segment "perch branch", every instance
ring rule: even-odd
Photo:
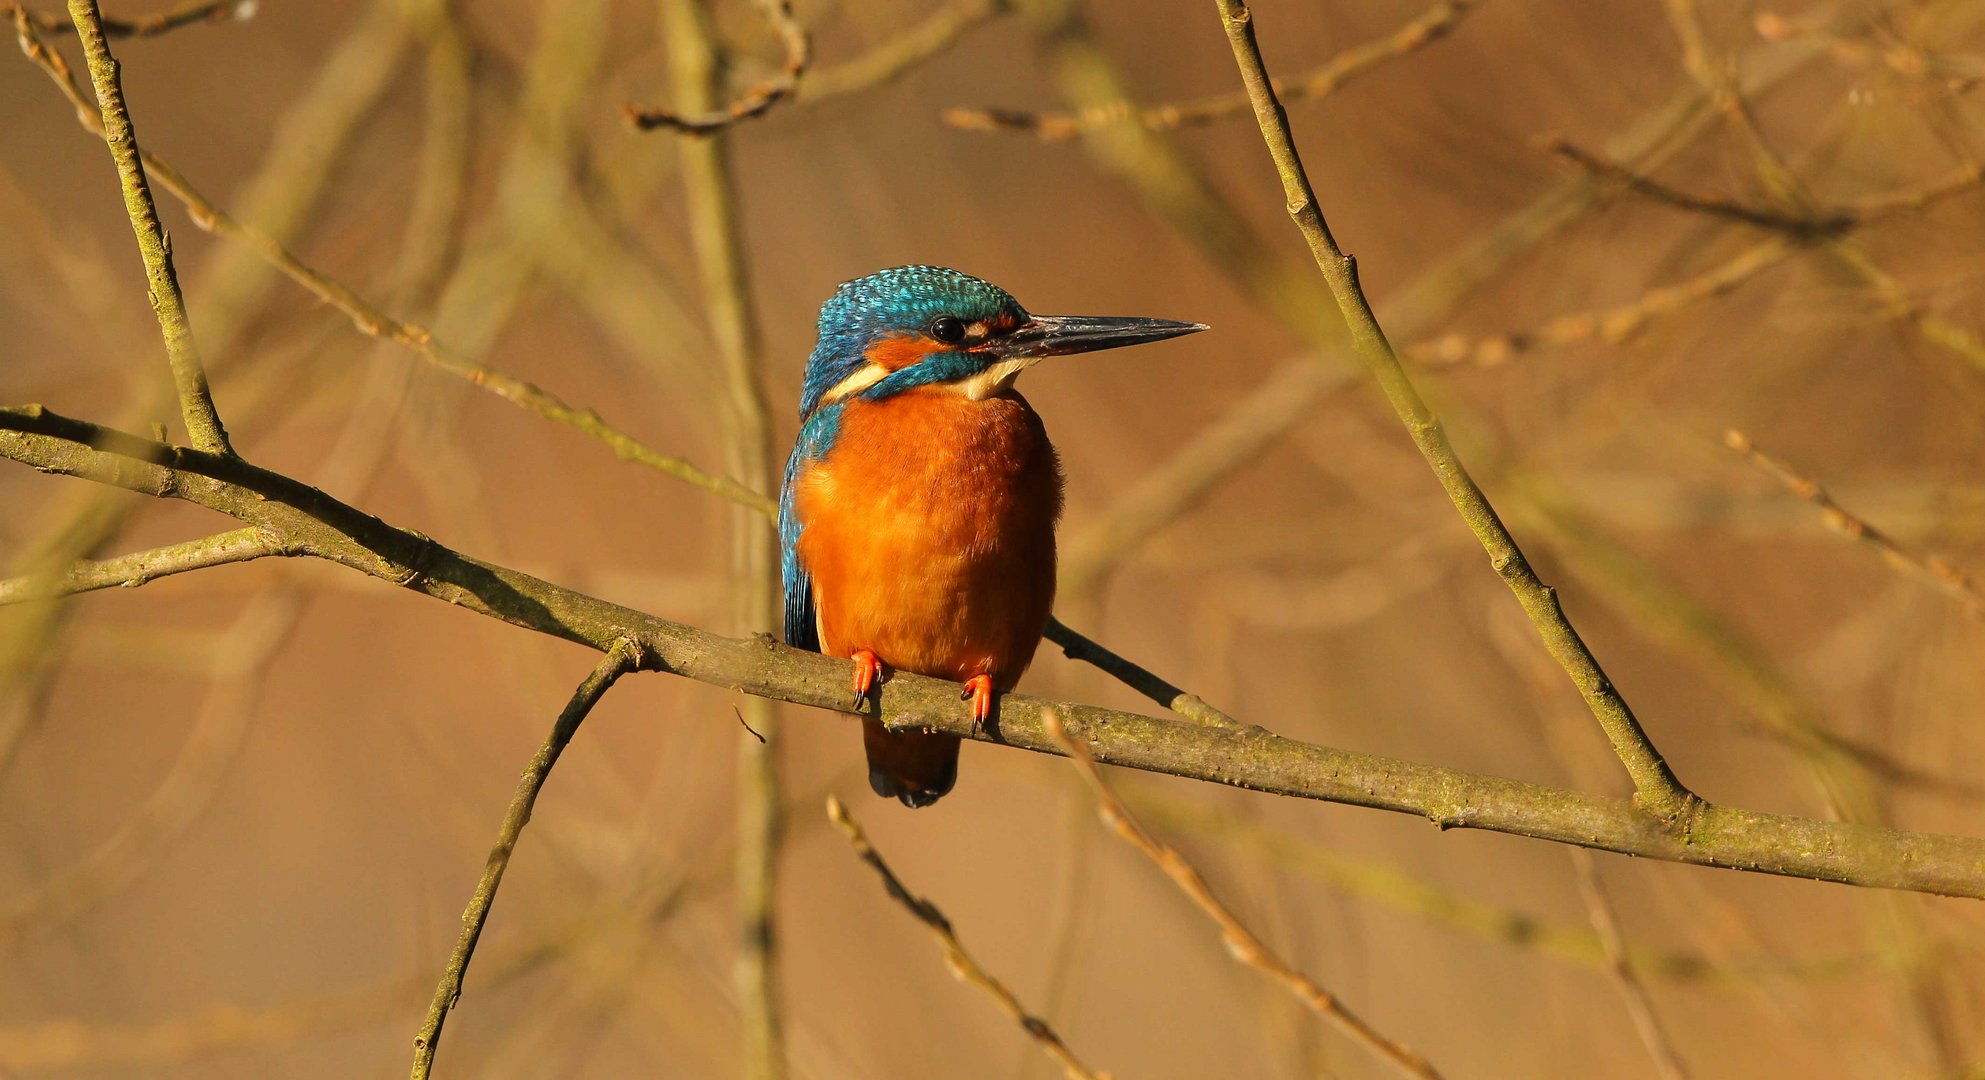
[[[1009,988],[983,968],[963,946],[949,920],[935,904],[910,892],[889,866],[839,799],[830,794],[826,801],[828,818],[846,835],[858,857],[878,873],[890,898],[902,905],[933,934],[945,952],[947,963],[954,975],[983,991],[1041,1047],[1043,1052],[1059,1064],[1068,1080],[1108,1080],[1108,1074],[1091,1071],[1076,1057],[1045,1020],[1030,1013]]]
[[[1414,814],[1445,828],[1477,828],[1676,862],[1946,895],[1985,898],[1985,839],[1918,833],[1856,823],[1815,820],[1702,802],[1681,833],[1628,801],[1298,742],[1252,727],[1231,729],[1016,695],[1003,697],[997,722],[980,731],[958,705],[958,684],[900,673],[883,685],[875,713],[891,731],[930,730],[1047,753],[1060,752],[1040,716],[1050,704],[1083,734],[1100,762],[1273,793]],[[626,638],[642,644],[644,666],[757,696],[846,713],[850,662],[781,646],[764,637],[729,638],[609,603],[462,553],[352,507],[304,483],[239,460],[154,441],[29,407],[0,407],[0,456],[40,469],[197,504],[271,531],[304,556],[321,558],[506,623],[607,651]]]
[[[414,1040],[415,1053],[411,1080],[426,1080],[431,1071],[447,1014],[461,995],[464,977],[510,859],[539,794],[551,770],[589,712],[621,675],[636,668],[641,649],[633,640],[622,639],[609,645],[599,665],[577,688],[534,757],[530,761],[507,808],[481,878],[462,917],[463,929],[449,957],[420,1032]]]

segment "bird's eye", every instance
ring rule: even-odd
[[[966,327],[960,319],[950,316],[941,316],[934,319],[927,328],[929,336],[940,343],[955,344],[963,340],[966,333]]]

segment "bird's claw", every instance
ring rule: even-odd
[[[988,674],[980,674],[966,681],[960,696],[960,700],[970,700],[972,704],[973,729],[975,734],[982,732],[992,715],[995,692],[992,677]]]
[[[853,694],[852,707],[857,711],[874,690],[881,674],[882,665],[878,657],[871,650],[856,650],[851,658],[854,664],[854,671],[852,684]]]

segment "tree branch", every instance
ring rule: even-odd
[[[1353,343],[1461,515],[1489,555],[1494,568],[1518,598],[1551,653],[1569,675],[1607,735],[1634,782],[1638,805],[1684,830],[1699,799],[1678,780],[1565,615],[1554,590],[1540,580],[1485,495],[1458,458],[1431,408],[1422,400],[1381,329],[1358,282],[1355,261],[1341,253],[1322,215],[1255,40],[1251,14],[1244,0],[1216,0],[1220,15],[1264,138],[1283,184],[1289,213],[1307,241],[1349,327]]]
[[[204,196],[164,159],[140,150],[141,160],[165,190],[177,197],[200,227],[241,243],[320,300],[344,314],[361,333],[390,340],[412,351],[428,364],[552,422],[568,426],[606,445],[617,457],[656,470],[772,517],[777,509],[771,499],[726,477],[710,474],[685,459],[658,451],[604,420],[593,408],[573,405],[534,384],[478,362],[439,343],[429,328],[396,318],[340,282],[302,262],[280,240],[245,224]],[[88,108],[63,58],[40,41],[27,17],[16,10],[15,29],[24,53],[41,68],[67,99],[78,106],[78,119],[87,129],[102,135],[101,122]]]
[[[161,329],[184,420],[193,446],[221,454],[232,453],[225,428],[216,410],[173,265],[171,242],[159,220],[133,126],[122,92],[120,66],[111,53],[96,0],[69,0],[68,8],[79,35],[101,111],[104,138],[117,169],[125,204],[145,267],[151,305]],[[25,26],[25,13],[17,16]]]
[[[482,876],[463,915],[463,928],[438,984],[421,1031],[414,1040],[415,1053],[411,1080],[425,1080],[430,1075],[447,1014],[461,994],[464,977],[509,861],[523,829],[531,817],[536,800],[550,772],[586,716],[621,675],[636,668],[642,647],[628,638],[613,642],[596,668],[575,691],[535,756],[527,765],[505,813]]]
[[[192,0],[177,7],[151,15],[130,19],[101,19],[101,25],[106,36],[112,38],[157,36],[185,26],[206,22],[244,21],[252,17],[256,6],[254,0]],[[70,27],[69,21],[55,15],[32,16],[41,29],[50,32],[62,32]]]
[[[774,77],[755,86],[727,105],[683,111],[629,104],[623,105],[623,113],[630,124],[642,132],[665,127],[687,135],[711,135],[740,121],[760,117],[781,101],[794,96],[811,61],[811,40],[809,34],[793,15],[791,0],[760,0],[760,5],[781,38],[785,51],[785,58],[780,72]]]
[[[1042,1049],[1044,1053],[1059,1064],[1068,1080],[1109,1080],[1109,1074],[1093,1072],[1076,1057],[1045,1020],[1029,1012],[1009,988],[979,965],[959,940],[949,920],[935,904],[908,891],[837,797],[829,795],[826,801],[828,818],[847,836],[857,855],[879,875],[890,898],[902,905],[933,934],[945,952],[947,963],[954,975],[987,993]]]
[[[1679,822],[1658,821],[1624,800],[1303,743],[1250,727],[1230,729],[1016,695],[1003,697],[997,722],[980,731],[957,705],[959,685],[898,672],[881,689],[875,714],[892,730],[930,730],[1047,753],[1060,751],[1041,721],[1042,709],[1054,706],[1100,762],[1267,792],[1413,814],[1444,828],[1475,828],[1669,861],[1944,895],[1985,898],[1985,840],[1765,813],[1704,802]],[[459,552],[365,513],[299,481],[234,458],[164,444],[29,407],[0,408],[0,455],[37,468],[204,506],[276,533],[303,555],[322,558],[510,624],[607,651],[626,638],[643,645],[643,666],[762,697],[839,712],[848,711],[849,662],[780,646],[768,637],[728,638],[606,602]]]
[[[1407,1073],[1430,1080],[1439,1080],[1441,1074],[1424,1058],[1404,1044],[1383,1035],[1324,988],[1277,956],[1214,894],[1202,875],[1177,851],[1151,835],[1115,794],[1085,746],[1069,736],[1057,711],[1049,707],[1041,717],[1049,734],[1076,764],[1097,799],[1099,816],[1112,830],[1151,861],[1220,929],[1223,943],[1236,960],[1261,972],[1282,985],[1308,1008]]]
[[[1209,124],[1251,108],[1246,92],[1231,92],[1174,104],[1138,105],[1126,100],[1069,111],[1031,112],[1017,109],[956,107],[944,111],[946,123],[968,130],[1032,134],[1046,141],[1066,141],[1113,124],[1133,123],[1155,132]],[[1480,0],[1438,0],[1425,11],[1384,36],[1344,50],[1318,68],[1276,88],[1286,101],[1319,101],[1387,62],[1418,51],[1449,35]]]
[[[136,588],[156,579],[198,569],[278,555],[296,554],[285,550],[277,538],[258,527],[252,526],[210,536],[98,561],[82,560],[54,574],[31,574],[0,581],[0,606],[72,595],[112,587]]]

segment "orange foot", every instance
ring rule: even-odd
[[[853,685],[853,707],[858,710],[874,689],[882,671],[882,663],[873,651],[862,649],[854,652],[851,658],[854,662]]]
[[[974,730],[982,730],[993,713],[994,689],[992,678],[989,674],[980,674],[969,679],[964,684],[965,688],[960,696],[961,700],[971,699]]]

